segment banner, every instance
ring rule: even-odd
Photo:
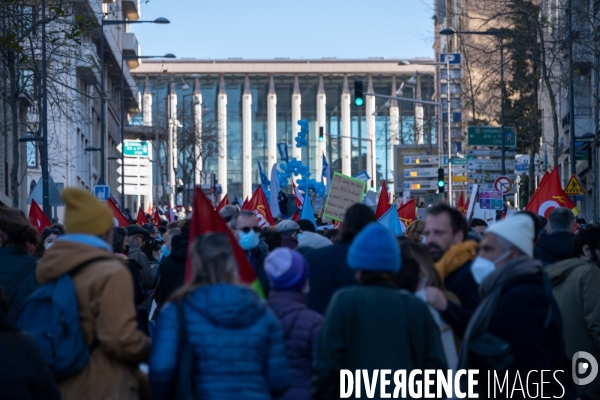
[[[397,211],[399,217],[406,227],[410,226],[416,218],[416,203],[414,199],[410,199],[407,203],[403,204]]]
[[[117,223],[119,227],[126,227],[130,225],[130,222],[125,216],[117,207],[113,200],[110,197],[107,201],[107,205],[111,210],[113,214],[113,216]]]
[[[257,217],[259,221],[259,227],[263,228],[275,225],[266,197],[263,190],[259,185],[253,194],[251,199],[245,203],[242,209],[247,210],[254,212]]]
[[[323,214],[327,218],[336,221],[343,221],[343,219],[347,209],[353,205],[361,202],[364,195],[366,184],[366,182],[361,180],[349,177],[340,173],[336,172],[333,177]]]
[[[281,159],[287,163],[289,161],[288,156],[288,150],[287,143],[283,142],[277,144],[278,149]]]
[[[30,208],[29,213],[29,220],[32,225],[37,228],[39,234],[41,234],[44,229],[52,225],[45,214],[44,214],[42,210],[34,199],[32,199]]]
[[[322,175],[322,181],[325,181],[325,194],[326,196],[329,191],[329,187],[331,183],[331,168],[324,153],[323,154],[323,158],[322,162],[323,166]]]
[[[144,224],[150,223],[149,222],[143,211],[141,207],[139,207],[136,220],[136,224],[140,226]]]
[[[258,163],[260,177],[261,179],[261,184],[265,185],[269,185],[270,183],[270,182],[259,161]]]
[[[228,194],[225,194],[225,195],[220,202],[215,210],[218,213],[225,205],[229,205],[230,204],[229,201]]]
[[[390,202],[389,195],[387,191],[387,187],[385,179],[382,184],[382,188],[377,205],[376,213],[376,218],[379,219],[389,210],[390,206]]]
[[[549,175],[544,177],[531,199],[525,208],[525,210],[531,211],[541,216],[547,218],[552,210],[556,208],[563,207],[569,208],[573,213],[574,215],[578,215],[579,211],[569,197],[564,192],[561,185],[558,170],[556,166]]]
[[[282,215],[282,211],[280,209],[278,200],[278,196],[280,191],[280,187],[279,180],[277,176],[277,163],[274,163],[271,172],[270,186],[269,190],[270,194],[270,199],[269,206],[270,204],[271,215],[277,217]]]

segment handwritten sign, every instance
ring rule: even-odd
[[[347,176],[336,172],[333,177],[324,210],[324,216],[332,220],[343,221],[343,219],[347,209],[353,205],[361,202],[363,197],[366,185],[366,182],[353,178]]]

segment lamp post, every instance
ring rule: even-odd
[[[505,95],[504,72],[504,51],[503,46],[504,30],[492,30],[480,32],[478,31],[457,31],[451,28],[447,28],[440,31],[439,34],[443,35],[466,34],[471,35],[494,36],[500,39],[500,52],[501,96],[501,134],[502,138],[501,151],[501,169],[502,175],[506,175],[505,162],[505,143],[506,139],[505,130]]]
[[[101,142],[100,149],[101,157],[100,176],[98,184],[105,185],[105,148],[106,126],[106,112],[105,110],[106,106],[105,83],[105,68],[104,47],[105,43],[104,36],[104,26],[111,25],[124,25],[136,23],[145,23],[168,24],[171,22],[165,18],[158,18],[154,20],[133,21],[125,20],[108,20],[102,19],[101,28],[101,48],[100,52],[101,62],[101,86],[100,90],[101,98],[101,127],[100,138]]]

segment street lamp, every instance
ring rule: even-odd
[[[105,146],[106,124],[106,110],[105,112],[106,105],[105,82],[105,70],[104,47],[105,43],[104,36],[104,26],[111,25],[124,25],[136,23],[145,23],[168,24],[171,22],[167,19],[163,17],[152,20],[133,21],[125,20],[108,20],[102,19],[101,28],[102,29],[101,36],[101,86],[100,90],[101,94],[101,130],[100,134],[101,140],[101,169],[98,184],[103,185],[105,184]]]

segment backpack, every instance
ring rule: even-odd
[[[90,354],[99,343],[96,339],[90,348],[86,344],[79,323],[78,302],[73,282],[72,276],[91,263],[98,261],[112,259],[108,257],[95,257],[76,266],[67,273],[55,280],[39,287],[23,304],[16,318],[16,326],[30,337],[37,345],[46,363],[52,371],[56,380],[60,382],[75,374],[85,367],[88,362]]]

